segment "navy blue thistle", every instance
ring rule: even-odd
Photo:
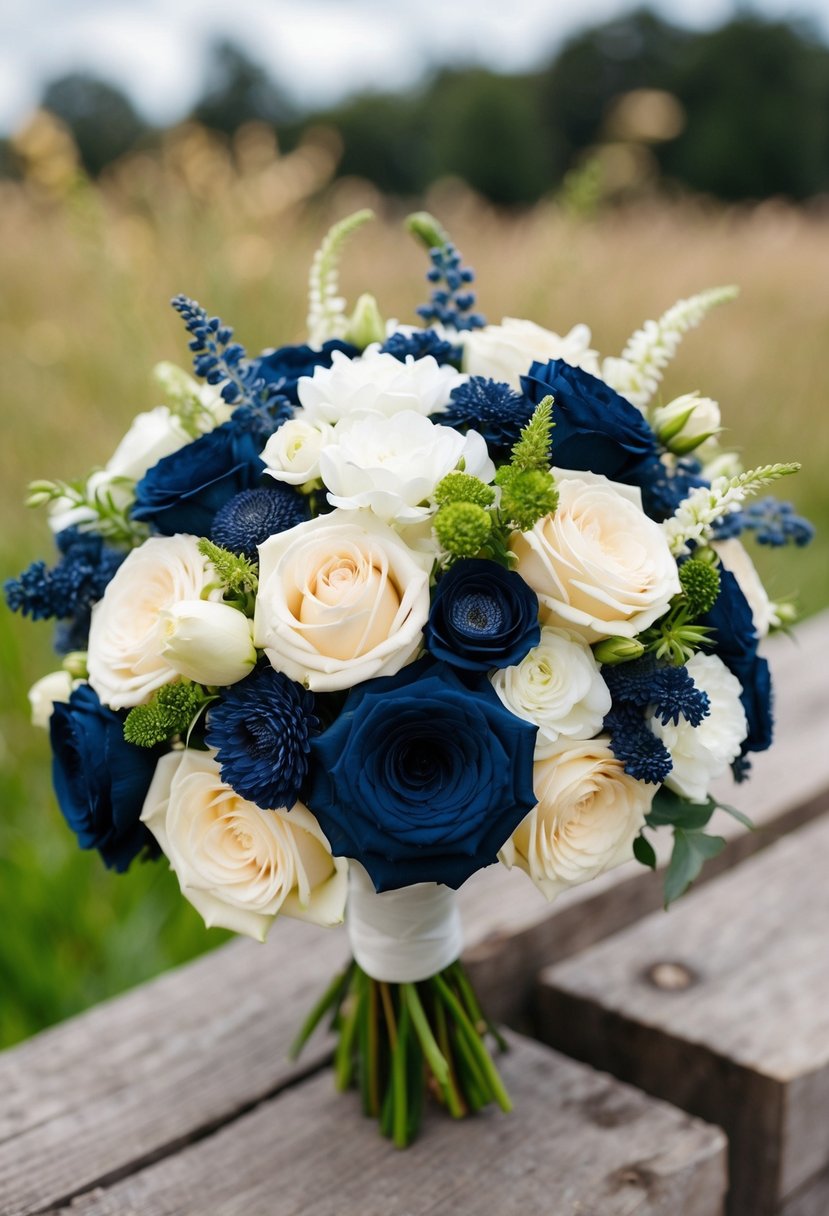
[[[427,648],[435,658],[469,671],[483,671],[515,665],[540,641],[537,595],[519,575],[491,561],[473,558],[458,561],[442,576],[437,585],[424,635]]]
[[[242,554],[253,562],[258,560],[258,546],[275,533],[286,531],[311,517],[307,499],[291,486],[277,483],[272,487],[246,490],[236,495],[221,507],[214,518],[210,538],[216,544],[236,554]]]
[[[223,780],[242,797],[264,809],[293,808],[308,771],[311,738],[319,731],[319,722],[314,712],[314,695],[269,666],[262,666],[244,680],[222,691],[218,702],[208,712],[206,743],[216,749]]]
[[[535,406],[507,384],[480,376],[471,376],[469,380],[452,391],[449,404],[444,412],[432,417],[432,421],[464,431],[472,427],[482,434],[494,459],[507,458],[533,414]]]

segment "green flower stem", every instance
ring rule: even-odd
[[[505,1113],[512,1109],[512,1103],[481,1039],[456,996],[452,992],[441,975],[436,975],[432,981],[445,1004],[448,1012],[452,1014],[457,1025],[459,1033],[465,1036],[467,1044],[472,1050],[478,1061],[485,1076],[494,1099]]]
[[[463,1118],[467,1113],[466,1107],[460,1095],[454,1068],[445,1010],[443,1004],[436,999],[434,1005],[434,1010],[438,1033],[438,1039],[442,1053],[447,1062],[448,1068],[448,1075],[446,1087],[441,1092],[450,1115],[455,1119]]]
[[[507,1052],[508,1044],[498,1029],[484,1013],[462,964],[459,960],[448,969],[451,974],[467,1011],[477,1031],[482,1038],[487,1032],[492,1036],[501,1052]]]
[[[403,1003],[407,1008],[427,1061],[441,1089],[446,1086],[449,1074],[447,1062],[440,1050],[429,1025],[415,985],[411,983],[402,983],[401,988]]]
[[[410,1024],[409,1010],[405,1002],[401,1005],[397,1043],[392,1056],[392,1084],[394,1093],[393,1104],[393,1140],[397,1148],[405,1148],[408,1144],[408,1122],[406,1065]]]
[[[355,965],[352,961],[346,969],[337,975],[313,1007],[289,1049],[289,1058],[293,1060],[297,1059],[305,1045],[324,1018],[329,1010],[336,1009],[341,1002],[352,976]]]
[[[351,1000],[350,1006],[345,1012],[340,1032],[340,1037],[335,1052],[334,1064],[336,1088],[340,1091],[346,1090],[351,1083],[353,1072],[353,1047],[357,1035],[360,1004],[357,994],[353,990],[350,994]]]

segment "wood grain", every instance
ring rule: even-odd
[[[546,1041],[724,1127],[731,1143],[731,1212],[736,1216],[764,1216],[829,1164],[829,880],[829,818],[805,828],[687,898],[667,915],[656,914],[579,956],[543,971],[538,998],[538,1033]]]
[[[334,1095],[330,1077],[324,1074],[283,1094],[200,1143],[97,1194],[79,1198],[62,1216],[67,1216],[235,1216],[438,1216],[450,1212],[455,1216],[542,1216],[720,1216],[725,1185],[725,1145],[723,1133],[535,1044],[514,1037],[502,1069],[517,1107],[509,1117],[493,1110],[465,1123],[455,1123],[438,1111],[427,1119],[422,1138],[403,1154],[379,1137],[373,1122],[360,1118],[355,1094]]]

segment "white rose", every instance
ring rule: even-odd
[[[164,613],[180,601],[199,599],[203,590],[215,579],[215,574],[200,552],[195,538],[184,534],[171,537],[153,537],[131,551],[106,588],[103,598],[93,608],[88,647],[89,682],[103,703],[114,710],[145,703],[156,689],[178,677],[178,671],[163,657]],[[221,593],[213,591],[214,599]]]
[[[317,367],[312,377],[300,377],[297,390],[303,410],[303,420],[315,424],[322,422],[332,424],[351,413],[371,411],[388,417],[405,410],[426,416],[444,411],[453,389],[467,380],[449,365],[439,365],[431,355],[417,360],[409,356],[404,363],[387,353],[380,353],[378,348],[369,348],[360,359],[350,359],[341,352],[334,352],[331,368]]]
[[[391,529],[368,512],[333,511],[268,538],[260,547],[260,580],[254,619],[254,640],[266,653],[274,668],[317,692],[348,688],[374,677],[394,674],[417,655],[430,606],[429,583],[431,556],[411,551]]]
[[[55,703],[67,703],[77,682],[68,671],[61,669],[39,679],[29,690],[28,697],[31,709],[31,720],[33,725],[48,728]]]
[[[347,509],[368,508],[385,520],[408,524],[428,517],[436,508],[428,503],[439,481],[463,460],[466,472],[487,482],[494,478],[495,469],[482,436],[473,430],[464,435],[450,427],[438,425],[414,411],[404,411],[389,418],[373,413],[352,415],[337,422],[330,440],[320,453],[320,471],[331,505]]]
[[[319,456],[323,446],[330,438],[333,429],[326,424],[313,425],[301,418],[293,418],[283,423],[271,437],[260,455],[266,466],[265,472],[276,480],[293,485],[301,485],[314,480],[320,476]]]
[[[564,626],[592,642],[608,636],[635,637],[665,613],[672,597],[681,591],[677,568],[662,528],[643,513],[639,491],[593,474],[554,469],[559,491],[559,506],[554,514],[540,519],[530,532],[516,534],[510,545],[517,556],[519,573],[537,593],[547,623]]]
[[[333,858],[327,841],[315,817],[299,802],[291,809],[264,810],[243,799],[222,781],[215,753],[187,749],[167,754],[159,761],[140,816],[159,843],[179,881],[182,893],[204,918],[207,927],[220,926],[264,941],[276,915],[280,913],[324,925],[338,924],[343,918],[347,886],[347,862]]]
[[[678,397],[666,405],[655,409],[652,418],[652,425],[660,441],[673,452],[684,454],[693,450],[717,433],[721,427],[721,416],[718,403],[712,399],[699,396],[695,391]]]
[[[137,415],[104,468],[90,475],[86,487],[87,497],[109,495],[118,509],[125,509],[134,499],[134,484],[162,458],[173,453],[192,441],[192,437],[183,427],[179,419],[164,405]],[[97,518],[96,512],[86,507],[71,507],[64,498],[55,502],[49,517],[50,527],[57,533],[68,527],[86,524]]]
[[[179,675],[208,686],[227,686],[237,682],[252,672],[257,656],[252,637],[252,622],[240,611],[228,604],[201,600],[180,600],[161,613],[160,655]]]
[[[665,784],[677,793],[696,802],[705,802],[712,782],[725,774],[732,761],[737,757],[748,730],[747,720],[740,698],[742,689],[738,680],[718,657],[697,652],[685,666],[697,687],[707,693],[709,700],[709,713],[695,728],[680,715],[677,726],[671,721],[665,726],[657,716],[650,719],[650,728],[670,752],[673,764]]]
[[[517,665],[498,670],[489,677],[501,701],[517,716],[538,725],[538,732],[535,751],[536,760],[548,755],[560,736],[576,739],[590,739],[601,731],[604,718],[611,708],[611,697],[590,647],[580,638],[562,629],[543,627],[539,644]]]
[[[505,317],[499,327],[494,325],[471,331],[463,335],[464,353],[463,368],[468,374],[487,377],[510,384],[515,389],[520,389],[520,377],[527,374],[533,361],[546,362],[553,359],[561,359],[594,375],[599,375],[598,354],[590,348],[591,332],[585,324],[576,325],[564,336],[545,329],[530,321]]]
[[[498,856],[504,864],[523,869],[549,900],[568,888],[588,881],[632,858],[633,842],[643,826],[656,788],[630,777],[610,749],[608,736],[582,742],[561,740],[546,758],[534,764],[534,787],[539,803],[517,828]]]
[[[774,607],[769,598],[751,558],[740,540],[735,537],[725,540],[713,542],[711,547],[716,551],[724,568],[733,574],[750,607],[756,633],[760,639],[768,635],[771,626],[778,623]]]

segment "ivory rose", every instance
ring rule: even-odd
[[[269,439],[260,457],[266,465],[265,472],[274,479],[292,485],[301,485],[318,478],[320,474],[319,458],[321,449],[332,434],[332,428],[326,424],[314,425],[300,418],[292,418],[282,424]]]
[[[260,547],[260,584],[254,619],[254,642],[265,651],[274,668],[317,692],[348,688],[372,678],[395,674],[418,653],[430,605],[429,586],[430,556],[411,551],[390,528],[369,512],[336,510],[271,537]]]
[[[642,827],[656,789],[625,774],[623,763],[612,754],[607,735],[583,742],[561,739],[543,759],[535,762],[533,781],[538,804],[517,828],[499,853],[502,863],[523,869],[549,901],[568,888],[590,880],[633,857],[633,842]]]
[[[554,469],[560,496],[556,512],[539,520],[530,532],[516,534],[511,546],[518,559],[518,572],[537,591],[545,623],[570,629],[591,643],[607,636],[634,637],[665,613],[673,596],[681,591],[677,569],[662,528],[643,513],[639,491],[594,474]]]
[[[591,331],[585,324],[576,325],[564,336],[548,330],[530,321],[505,317],[501,324],[470,331],[464,335],[464,371],[471,375],[483,376],[508,383],[515,389],[520,389],[520,377],[528,373],[532,363],[536,361],[545,363],[552,359],[562,359],[573,366],[581,367],[594,375],[599,375],[597,351],[590,349]]]
[[[450,399],[451,391],[467,379],[448,365],[439,365],[431,355],[415,360],[409,356],[404,363],[388,353],[381,353],[378,348],[369,348],[361,358],[351,359],[338,351],[333,354],[331,368],[318,367],[312,376],[300,379],[298,387],[299,400],[303,408],[302,419],[312,424],[333,423],[352,413],[370,411],[389,417],[405,410],[428,416],[443,411]]]
[[[150,538],[128,555],[108,585],[102,599],[93,608],[88,647],[89,682],[103,703],[113,710],[145,703],[156,689],[178,677],[178,670],[163,656],[164,613],[181,600],[199,600],[202,592],[215,578],[215,574],[199,550],[196,537],[180,534],[175,536]],[[210,593],[215,598],[222,594],[217,590]]]
[[[220,926],[264,941],[278,913],[328,926],[342,921],[346,894],[347,863],[334,858],[315,817],[299,802],[291,809],[263,810],[238,796],[222,779],[214,753],[187,749],[166,754],[159,760],[140,818],[152,832],[178,878],[182,893],[203,917],[208,927]]]

